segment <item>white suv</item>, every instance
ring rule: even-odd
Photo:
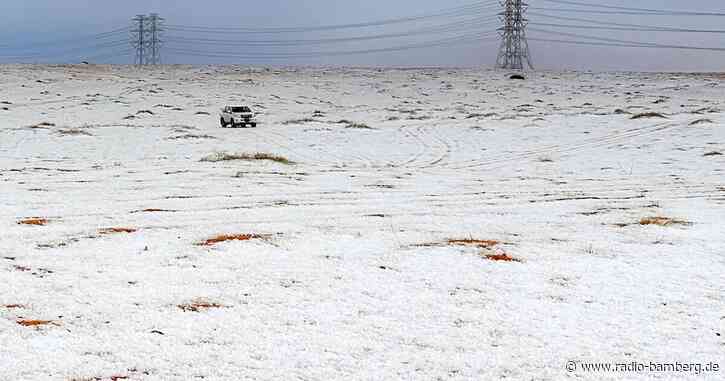
[[[256,127],[257,123],[254,114],[250,108],[246,106],[226,106],[221,110],[220,119],[221,127],[233,126],[244,126],[249,125],[252,127]]]

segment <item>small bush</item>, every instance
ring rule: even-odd
[[[715,123],[710,119],[698,119],[688,124],[691,126],[702,124],[708,124]]]
[[[248,161],[255,160],[266,160],[288,165],[293,163],[293,162],[282,156],[265,153],[258,153],[250,154],[246,153],[238,154],[223,152],[217,152],[201,159],[202,162],[215,162],[239,160],[244,160]]]
[[[665,118],[667,117],[660,113],[654,112],[648,112],[644,113],[640,113],[633,116],[629,119],[633,119],[653,118],[662,118],[667,119]]]
[[[196,300],[188,303],[177,305],[178,308],[185,312],[200,312],[201,310],[205,310],[215,308],[223,308],[224,306],[220,304],[206,301],[202,300]]]
[[[372,130],[373,128],[363,123],[353,122],[351,123],[350,123],[344,128],[355,129],[370,129]]]
[[[77,135],[86,136],[92,136],[92,134],[84,130],[76,128],[70,128],[66,129],[62,129],[57,132],[59,135],[64,136],[79,136]]]
[[[316,120],[311,118],[303,118],[301,119],[289,120],[282,122],[283,125],[302,124],[313,122],[316,122]]]
[[[661,217],[648,217],[642,218],[639,222],[639,224],[644,226],[649,225],[667,226],[674,225],[690,225],[691,223],[687,221],[681,220],[665,217]]]

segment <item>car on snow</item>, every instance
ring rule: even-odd
[[[252,127],[256,127],[257,123],[254,112],[247,106],[226,106],[221,109],[220,122],[222,128],[229,126],[233,127],[238,126],[244,126],[248,125]]]

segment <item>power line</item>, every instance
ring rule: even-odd
[[[531,7],[531,9],[539,9],[554,12],[581,13],[611,15],[636,15],[659,16],[718,16],[716,17],[725,16],[725,13],[722,14],[718,13],[675,13],[653,12],[614,10],[600,10],[556,8]]]
[[[234,27],[216,27],[177,25],[171,24],[167,26],[168,30],[187,31],[203,33],[286,33],[301,32],[324,31],[379,26],[409,22],[442,17],[459,16],[470,15],[472,12],[479,13],[486,10],[493,10],[499,6],[496,1],[479,2],[463,6],[446,9],[435,13],[409,17],[396,18],[367,22],[301,27],[250,28]]]
[[[647,31],[679,32],[694,33],[711,33],[716,34],[725,33],[725,30],[709,30],[703,29],[681,28],[666,26],[660,26],[644,25],[621,23],[609,22],[605,21],[579,18],[571,17],[557,16],[535,12],[529,12],[530,15],[560,20],[582,22],[599,25],[605,25],[621,27],[628,27],[633,28],[630,30],[641,30],[639,28],[643,28]],[[543,25],[542,23],[534,22],[530,22],[530,24]],[[552,24],[555,25],[564,26],[567,24]],[[624,31],[629,29],[620,29]]]
[[[175,35],[171,35],[166,39],[170,43],[179,43],[184,44],[201,43],[207,45],[232,46],[288,46],[332,44],[337,43],[363,41],[406,37],[429,34],[438,34],[479,29],[489,25],[493,25],[495,19],[491,17],[486,17],[461,22],[422,28],[398,33],[378,34],[374,35],[318,39],[299,39],[293,40],[287,39],[265,40],[235,40],[180,37]]]
[[[718,51],[725,51],[725,48],[695,47],[690,46],[668,45],[656,45],[648,44],[644,45],[636,42],[630,44],[620,43],[612,43],[588,41],[572,40],[549,39],[534,37],[530,37],[529,40],[558,43],[578,45],[599,46],[634,48],[650,48],[684,50],[695,50]]]
[[[45,58],[63,57],[79,52],[90,50],[101,50],[101,49],[117,47],[127,45],[128,41],[123,40],[114,41],[88,46],[64,50],[59,52],[41,53],[18,54],[8,55],[10,54],[0,55],[1,58],[22,59]]]
[[[687,29],[672,28],[650,27],[627,27],[605,26],[580,25],[562,24],[531,22],[528,25],[535,25],[559,28],[584,29],[591,30],[602,30],[625,31],[663,32],[684,33],[698,33],[721,34],[725,34],[725,30],[709,30]]]
[[[227,52],[213,51],[203,51],[184,49],[169,48],[168,50],[193,56],[215,58],[263,59],[307,58],[354,55],[400,51],[430,47],[466,43],[485,41],[488,37],[492,37],[497,32],[492,30],[486,32],[452,37],[431,42],[405,45],[393,47],[359,50],[337,51],[301,52],[295,53],[263,53],[235,54]]]
[[[24,42],[22,46],[2,45],[4,47],[10,49],[28,50],[35,47],[52,46],[56,46],[64,44],[78,44],[88,40],[106,39],[108,38],[119,37],[131,29],[128,26],[110,31],[91,35],[88,35],[65,39],[52,41],[30,42]]]
[[[640,12],[661,15],[676,15],[699,16],[725,16],[725,13],[721,12],[698,12],[690,11],[668,10],[657,9],[639,8],[616,6],[600,4],[583,3],[583,2],[563,0],[540,0],[547,2],[568,5],[573,5],[587,7],[606,9],[612,9],[625,11]],[[559,9],[551,9],[555,11]],[[593,13],[598,11],[590,11]]]
[[[602,41],[608,43],[613,43],[626,45],[630,45],[626,47],[640,47],[663,48],[671,49],[692,50],[719,51],[725,51],[725,48],[713,47],[702,47],[683,45],[661,44],[657,43],[643,42],[616,39],[592,36],[583,35],[571,33],[551,31],[542,29],[530,28],[530,30],[543,33],[567,36],[597,41]],[[567,41],[569,42],[586,43],[580,41]],[[568,40],[555,41],[558,42],[562,42]],[[536,39],[540,41],[544,39]]]

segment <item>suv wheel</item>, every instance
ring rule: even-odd
[[[226,124],[223,118],[220,118],[220,123],[222,128],[225,128],[226,126]]]

